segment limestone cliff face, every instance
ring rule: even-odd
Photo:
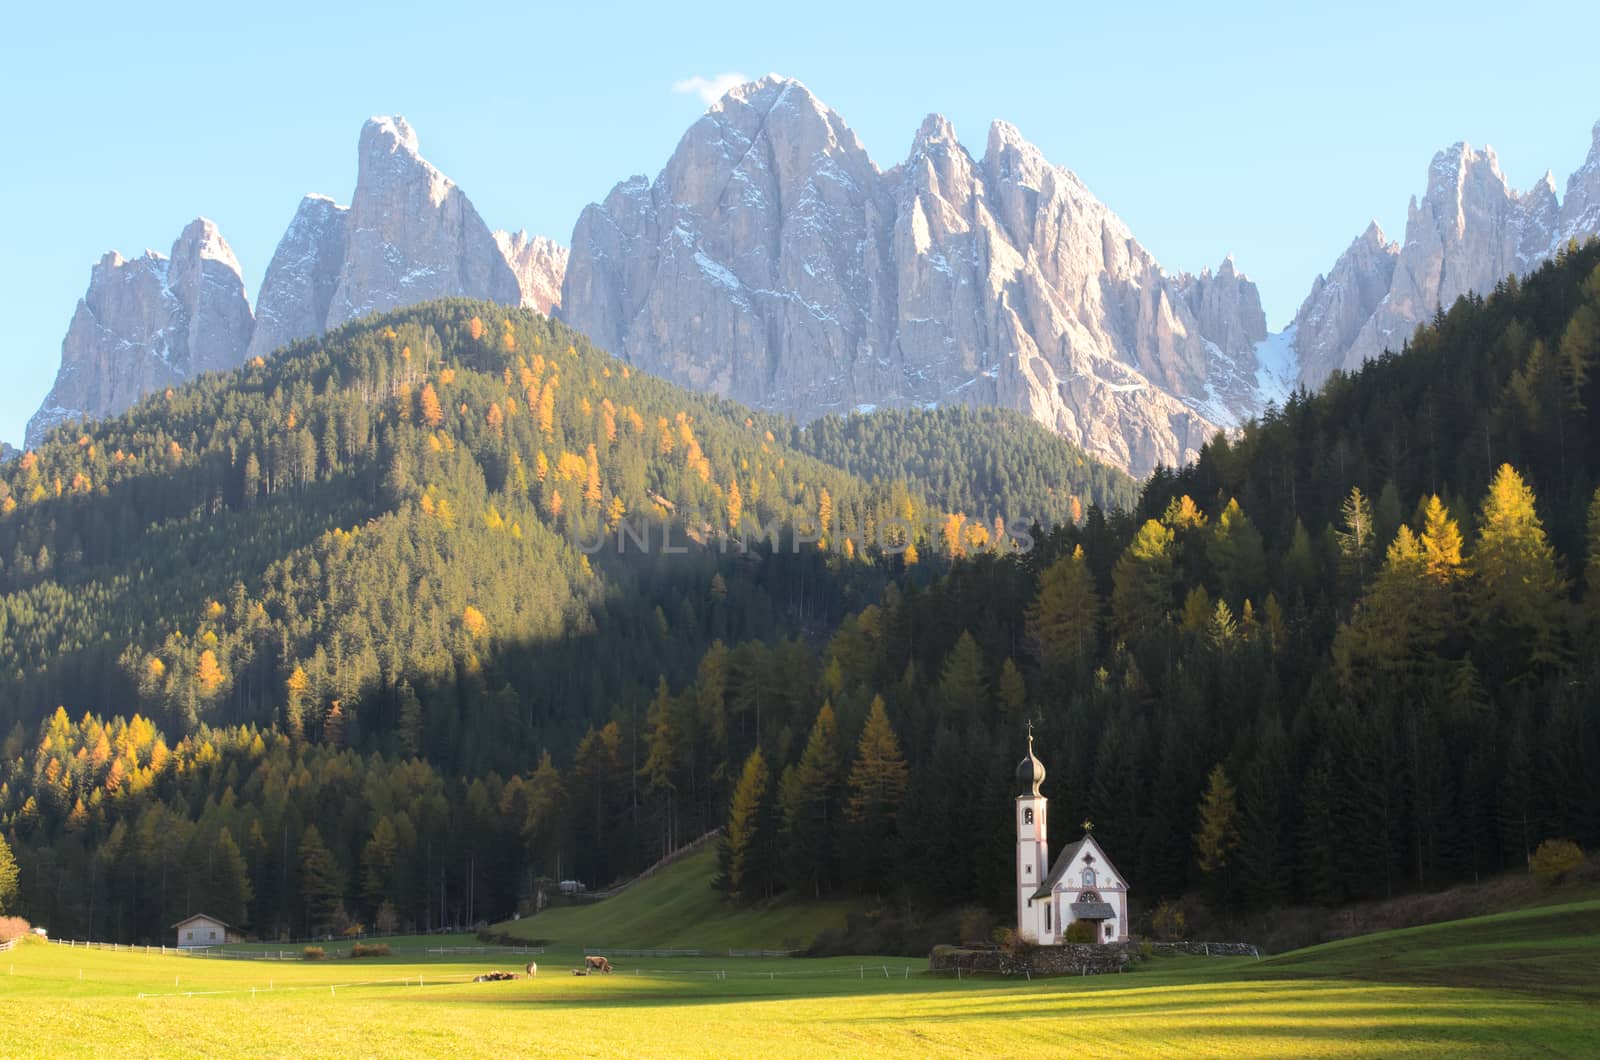
[[[1509,188],[1493,149],[1476,150],[1460,142],[1434,156],[1423,197],[1410,203],[1404,243],[1387,245],[1375,224],[1342,255],[1328,276],[1318,278],[1297,317],[1295,340],[1303,383],[1315,388],[1335,369],[1354,370],[1387,350],[1399,351],[1419,326],[1467,292],[1487,293],[1508,276],[1529,273],[1569,241],[1600,235],[1600,127],[1597,123],[1587,161],[1568,181],[1565,203],[1558,200],[1554,179],[1548,174],[1526,193]]]
[[[249,346],[249,356],[265,356],[295,340],[319,335],[324,331],[346,255],[348,209],[321,195],[308,195],[302,200],[265,273],[257,302],[255,330]]]
[[[544,236],[531,237],[523,230],[514,235],[505,231],[496,231],[493,238],[516,277],[521,291],[521,305],[549,315],[558,303],[568,261],[568,249]]]
[[[93,268],[88,289],[79,303],[62,345],[61,363],[53,388],[28,424],[26,444],[31,449],[54,426],[71,420],[120,413],[147,393],[175,385],[201,372],[231,368],[243,361],[254,323],[235,254],[211,221],[200,217],[185,228],[172,247],[170,258],[151,251],[129,261],[111,251]]]
[[[346,223],[345,253],[325,326],[330,329],[353,319],[435,298],[465,296],[519,306],[523,292],[492,234],[461,189],[420,156],[417,137],[402,117],[369,119],[361,132],[357,183]]]
[[[1262,402],[1254,346],[1267,336],[1256,288],[1227,262],[1216,274],[1170,277],[1071,171],[1054,166],[1011,125],[994,123],[982,159],[973,159],[939,115],[925,120],[904,163],[880,172],[847,124],[796,81],[771,76],[731,91],[690,128],[655,181],[634,177],[584,212],[576,226],[560,307],[562,317],[641,367],[684,384],[804,418],[879,405],[998,404],[1026,411],[1105,459],[1138,473],[1191,458],[1215,427],[1257,410]]]
[[[1347,352],[1355,346],[1356,340],[1387,295],[1392,284],[1401,246],[1388,241],[1375,221],[1343,253],[1326,276],[1318,276],[1295,318],[1295,345],[1300,357],[1301,377],[1314,387],[1335,369],[1343,366]]]
[[[1584,164],[1568,178],[1565,199],[1561,204],[1558,225],[1557,241],[1560,246],[1575,239],[1580,241],[1600,232],[1600,122],[1596,122],[1591,131],[1591,146]]]

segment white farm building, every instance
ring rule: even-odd
[[[237,937],[229,932],[228,925],[219,919],[201,912],[188,917],[171,926],[176,931],[176,946],[181,949],[217,946],[229,941],[236,941]]]

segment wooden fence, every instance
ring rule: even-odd
[[[304,960],[304,950],[250,950],[221,947],[197,947],[187,948],[57,939],[48,939],[51,944],[60,946],[146,954],[173,955],[202,958],[257,960]],[[504,954],[542,955],[546,950],[541,946],[502,947],[488,946],[440,947],[390,947],[390,955],[416,955],[439,956]],[[332,958],[349,957],[349,949],[333,949],[326,955]],[[13,942],[0,946],[0,952],[10,948]]]

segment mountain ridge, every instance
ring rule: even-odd
[[[1328,273],[1317,277],[1294,320],[1301,384],[1315,390],[1334,370],[1352,371],[1388,350],[1399,351],[1420,325],[1467,293],[1486,295],[1509,276],[1524,277],[1567,245],[1600,235],[1600,121],[1592,129],[1587,159],[1568,177],[1565,199],[1558,199],[1555,179],[1549,171],[1526,192],[1511,188],[1492,146],[1478,150],[1461,140],[1433,155],[1423,195],[1410,198],[1404,239],[1390,243],[1374,221],[1338,258]]]
[[[58,378],[28,425],[24,447],[31,449],[58,423],[121,413],[141,397],[205,371],[231,368],[303,338],[315,337],[353,318],[442,297],[480,297],[507,305],[534,305],[546,312],[565,265],[565,250],[549,240],[511,237],[490,231],[462,190],[421,155],[418,136],[402,116],[369,118],[359,137],[357,182],[348,207],[318,193],[302,198],[264,273],[253,310],[237,259],[214,223],[201,217],[187,226],[168,257],[150,252],[129,262],[112,250],[96,265],[63,343]]]
[[[644,369],[805,420],[866,405],[995,404],[1024,411],[1101,458],[1139,473],[1190,458],[1224,419],[1233,421],[1260,408],[1251,335],[1267,337],[1258,295],[1230,262],[1207,275],[1167,274],[1072,171],[1053,165],[1008,122],[990,124],[984,156],[975,159],[960,143],[947,119],[931,114],[920,126],[904,161],[884,170],[872,160],[846,122],[796,80],[773,75],[732,89],[691,126],[656,178],[630,177],[579,216],[559,314]]]

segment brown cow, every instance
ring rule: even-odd
[[[612,970],[612,965],[606,957],[602,956],[586,956],[585,961],[587,970],[603,974],[611,974]]]

